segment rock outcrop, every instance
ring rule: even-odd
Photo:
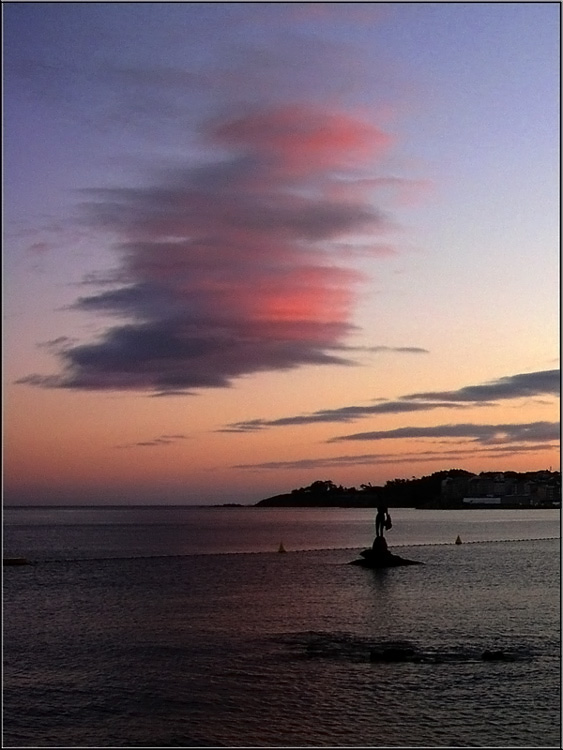
[[[418,565],[424,563],[403,558],[390,552],[385,539],[382,535],[381,537],[376,537],[371,548],[368,548],[360,552],[360,559],[351,561],[351,564],[372,568],[384,568],[411,565]]]

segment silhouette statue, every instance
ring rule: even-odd
[[[384,568],[408,565],[417,565],[423,563],[406,559],[394,554],[389,551],[386,540],[384,536],[384,530],[390,529],[392,525],[387,506],[380,504],[377,508],[375,523],[376,536],[371,547],[360,552],[360,559],[351,561],[351,564],[372,568]]]
[[[375,524],[376,538],[384,536],[384,530],[391,527],[388,524],[390,520],[388,509],[386,506],[381,505],[377,507],[377,512],[375,520]]]

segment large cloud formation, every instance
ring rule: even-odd
[[[20,381],[42,386],[82,389],[144,390],[162,394],[189,392],[199,388],[227,386],[237,376],[268,370],[282,370],[309,364],[346,363],[344,340],[353,329],[351,314],[359,272],[336,265],[330,253],[330,246],[378,233],[388,222],[374,204],[366,171],[391,144],[391,138],[369,122],[338,112],[295,103],[233,114],[207,121],[202,134],[211,154],[205,162],[176,167],[149,186],[86,190],[86,205],[93,227],[113,234],[120,264],[111,286],[77,300],[76,309],[106,316],[114,315],[117,322],[92,343],[65,343],[57,350],[62,366],[61,375],[31,375]]]

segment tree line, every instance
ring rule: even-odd
[[[307,486],[294,489],[288,493],[268,498],[261,501],[255,505],[270,507],[359,507],[374,508],[381,504],[391,507],[452,507],[452,503],[442,498],[442,481],[447,478],[476,477],[474,473],[461,469],[454,468],[440,471],[418,478],[413,476],[409,479],[398,478],[387,481],[384,486],[374,486],[370,483],[361,484],[359,488],[339,485],[330,480],[317,480]],[[536,480],[539,474],[546,475],[549,480],[558,483],[560,495],[560,472],[504,472],[504,476],[524,480]],[[480,476],[494,477],[498,472],[482,472]]]
[[[270,507],[375,507],[381,503],[394,507],[419,507],[427,503],[436,502],[440,497],[442,481],[445,477],[472,476],[472,473],[461,469],[441,470],[425,477],[407,479],[399,478],[387,481],[384,486],[374,486],[370,483],[361,484],[359,488],[339,485],[330,480],[317,480],[307,486],[294,489],[289,493],[274,496],[260,501],[256,505]]]

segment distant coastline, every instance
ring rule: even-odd
[[[100,509],[121,511],[128,508],[171,510],[182,508],[200,509],[221,508],[358,508],[374,509],[380,504],[393,508],[436,509],[481,509],[485,508],[506,509],[534,508],[561,509],[561,471],[544,470],[532,472],[483,472],[476,474],[460,469],[449,469],[418,478],[390,480],[384,485],[361,484],[359,488],[339,486],[330,480],[318,480],[309,485],[263,499],[257,502],[187,503],[161,503],[61,504],[36,504],[4,503],[3,510],[75,510]]]
[[[437,509],[530,508],[561,508],[561,472],[544,471],[532,472],[482,472],[478,475],[459,469],[452,469],[419,478],[390,480],[384,486],[360,485],[360,489],[338,485],[329,480],[317,480],[310,485],[264,499],[254,505],[261,507],[323,507],[346,508],[375,508],[381,504],[391,507],[401,507]]]

